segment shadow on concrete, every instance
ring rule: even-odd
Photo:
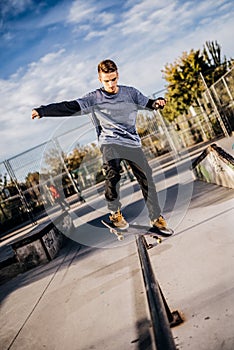
[[[34,282],[46,276],[51,276],[51,280],[60,269],[67,269],[73,263],[91,254],[98,249],[103,248],[103,241],[106,246],[113,244],[113,240],[117,244],[116,238],[109,234],[109,231],[102,226],[101,219],[107,219],[108,215],[103,215],[79,227],[79,232],[74,233],[83,239],[76,240],[71,237],[68,238],[65,246],[60,251],[58,256],[53,260],[45,265],[37,267],[31,270],[17,276],[1,286],[0,299],[1,303],[7,295],[17,289]],[[191,199],[190,208],[204,207],[211,205],[215,202],[216,204],[233,198],[233,190],[215,185],[201,182],[202,181],[194,181],[193,186],[192,201]],[[158,192],[159,197],[164,198],[164,203],[163,212],[172,212],[174,208],[178,194],[179,186],[181,191],[186,190],[187,184],[176,184]],[[130,222],[133,222],[136,218],[140,217],[145,208],[144,200],[142,198],[128,205],[124,209],[124,213]],[[74,210],[75,213],[79,218],[95,210],[87,204]],[[180,168],[175,166],[164,172],[163,176],[167,178],[178,174]],[[83,242],[93,241],[94,236],[97,244],[93,245],[83,244]],[[134,192],[139,191],[138,183],[133,183],[132,185]],[[187,168],[191,161],[183,163],[183,168]],[[147,217],[143,213],[142,219],[147,221]],[[127,193],[127,189],[124,189],[123,195]],[[178,205],[184,205],[181,201]],[[196,225],[202,224],[198,222]],[[211,218],[207,218],[209,221]]]
[[[20,274],[13,278],[9,281],[2,285],[0,291],[0,305],[6,297],[11,293],[17,289],[24,287],[46,277],[51,277],[48,281],[48,286],[54,278],[58,271],[62,269],[68,269],[71,264],[79,257],[81,259],[95,251],[95,248],[86,247],[79,244],[71,240],[67,239],[64,247],[60,251],[58,256],[53,260],[48,263],[34,268],[30,270]]]
[[[90,254],[97,249],[118,246],[119,244],[115,236],[110,234],[108,229],[103,226],[101,222],[102,219],[108,220],[108,214],[98,217],[77,227],[67,238],[66,244],[60,251],[58,256],[53,260],[45,265],[36,267],[36,268],[20,274],[1,286],[0,300],[3,300],[7,294],[16,289],[36,281],[41,278],[55,274],[57,268],[62,269],[67,268],[66,266],[79,259]],[[142,198],[128,205],[124,209],[124,213],[130,222],[133,222],[137,219],[142,218],[142,224],[148,224],[148,219],[144,212],[145,206],[144,200]],[[164,206],[164,212],[168,211],[169,213],[173,208],[177,197],[178,189],[178,185],[174,185],[166,189],[166,200]],[[77,216],[82,218],[82,216],[95,210],[90,205],[83,205],[82,207],[78,207],[74,212]],[[165,190],[158,192],[159,196],[165,197]],[[138,184],[134,184],[134,191],[139,191]],[[129,239],[133,240],[134,236]]]

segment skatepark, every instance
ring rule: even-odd
[[[11,278],[1,285],[0,341],[0,349],[69,349],[73,350],[100,349],[156,349],[155,335],[144,281],[135,236],[126,234],[125,240],[120,242],[99,223],[106,212],[101,195],[90,197],[89,201],[81,205],[73,204],[69,213],[74,225],[58,254],[50,261]],[[198,157],[204,149],[200,148],[193,153],[163,164],[153,163],[154,177],[166,218],[175,231],[174,235],[157,244],[151,237],[145,238],[153,247],[147,251],[156,281],[159,285],[171,311],[177,310],[184,321],[179,325],[170,329],[173,343],[171,348],[182,349],[218,350],[222,349],[231,350],[234,346],[233,325],[234,303],[234,289],[233,218],[234,199],[233,189],[195,179],[191,167],[192,161]],[[147,214],[140,191],[135,182],[122,183],[121,195],[126,215],[133,222],[141,220],[147,224]],[[234,136],[218,140],[216,144],[228,153],[233,155]],[[25,236],[33,229],[29,227],[20,231],[19,236]],[[11,237],[0,245],[10,244]]]

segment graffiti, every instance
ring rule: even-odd
[[[218,173],[220,172],[224,172],[224,170],[221,164],[221,162],[217,155],[212,152],[209,154],[211,165],[213,165],[213,168],[214,172]]]
[[[44,239],[44,242],[47,247],[50,248],[53,246],[54,242],[55,241],[51,238],[48,237]]]

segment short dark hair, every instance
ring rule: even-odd
[[[117,66],[114,61],[110,60],[111,59],[107,59],[102,61],[98,64],[98,73],[102,73],[101,72],[105,73],[109,73],[114,72],[118,70]]]

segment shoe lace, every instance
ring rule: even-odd
[[[122,220],[123,218],[122,214],[118,208],[117,212],[112,215],[112,219],[113,217],[114,221],[118,221],[118,222]]]
[[[161,216],[157,217],[159,218],[153,220],[152,223],[152,224],[157,226],[160,225],[166,225],[166,223],[165,219]]]
[[[165,221],[163,217],[161,215],[157,220],[158,223],[163,224],[165,223]]]

